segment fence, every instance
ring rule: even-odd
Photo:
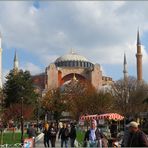
[[[0,148],[11,148],[11,147],[15,148],[22,147],[22,144],[21,143],[18,143],[14,144],[6,144],[0,145]],[[39,134],[35,139],[35,142],[37,142],[42,138],[44,134],[43,133]]]

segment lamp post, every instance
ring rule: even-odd
[[[23,111],[23,97],[21,97],[21,143],[23,146],[24,136],[24,124]]]
[[[39,98],[37,98],[37,131],[38,133],[39,121]]]
[[[3,121],[2,123],[3,119],[3,108],[4,110],[3,105],[4,104],[3,101],[4,97],[3,99],[4,96],[2,91],[1,94],[2,92],[1,97],[1,129],[2,127],[1,132],[1,137],[0,141],[2,145],[3,143],[3,130],[4,126],[3,128]]]
[[[37,106],[36,110],[37,108],[36,112],[37,110],[36,114],[37,118],[36,116],[37,123],[37,127],[36,125],[37,129],[37,133],[38,132],[39,126],[39,111],[40,103],[41,93],[41,89],[37,87],[35,90],[36,95],[37,93],[37,97],[36,104],[37,102]]]

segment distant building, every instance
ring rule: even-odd
[[[89,82],[97,89],[101,89],[103,86],[108,85],[112,83],[112,78],[110,77],[103,76],[102,73],[101,66],[98,64],[94,64],[85,58],[85,57],[73,52],[70,53],[65,55],[64,55],[58,58],[45,69],[45,73],[40,74],[33,76],[33,83],[39,87],[43,90],[47,90],[57,88],[61,86],[68,81],[72,79],[75,74],[75,76],[76,80],[85,82],[85,81]]]
[[[101,67],[99,64],[95,64],[93,63],[83,56],[71,51],[70,53],[59,57],[54,62],[50,64],[46,67],[45,72],[32,76],[32,79],[35,86],[43,91],[46,91],[50,89],[54,89],[59,87],[61,86],[68,81],[72,79],[74,75],[78,81],[86,81],[93,85],[98,91],[104,87],[105,89],[113,83],[113,81],[111,77],[104,76],[102,73]],[[138,29],[137,36],[137,52],[136,56],[137,62],[137,80],[140,84],[143,79],[142,74],[142,52],[140,38],[139,31]],[[2,88],[2,49],[1,45],[2,37],[0,33],[0,88]],[[127,64],[126,59],[126,55],[124,55],[124,67],[123,71],[124,75],[124,79],[125,81],[128,77]],[[14,64],[14,70],[16,73],[19,69],[19,63],[18,58],[16,53],[15,51]]]

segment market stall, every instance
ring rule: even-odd
[[[122,136],[120,129],[120,120],[121,122],[124,118],[123,116],[117,113],[105,113],[107,114],[103,114],[97,115],[98,114],[92,115],[84,115],[80,117],[80,120],[86,123],[87,126],[90,125],[90,121],[95,119],[97,122],[99,127],[103,132],[104,136],[105,135],[109,142],[110,143],[109,146],[112,146],[112,143],[118,139],[121,134]],[[117,130],[116,128],[116,133],[112,133],[111,130],[111,126],[115,126],[116,123]],[[113,136],[111,135],[115,135],[115,137]]]
[[[105,113],[107,114],[96,115],[98,114],[94,115],[90,115],[82,116],[81,115],[80,120],[94,120],[92,119],[98,120],[102,119],[113,120],[119,121],[124,119],[124,117],[119,114],[115,113]]]

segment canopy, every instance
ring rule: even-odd
[[[116,120],[123,120],[125,118],[119,114],[115,113],[108,113],[106,114],[102,114],[97,116],[96,119],[103,119]]]
[[[115,120],[122,120],[125,118],[119,114],[115,113],[106,113],[108,114],[94,115],[90,115],[82,116],[81,115],[80,120],[90,120],[94,119],[97,120],[102,119]]]
[[[86,116],[82,116],[81,115],[80,120],[91,120],[96,119],[97,115],[87,115]]]

